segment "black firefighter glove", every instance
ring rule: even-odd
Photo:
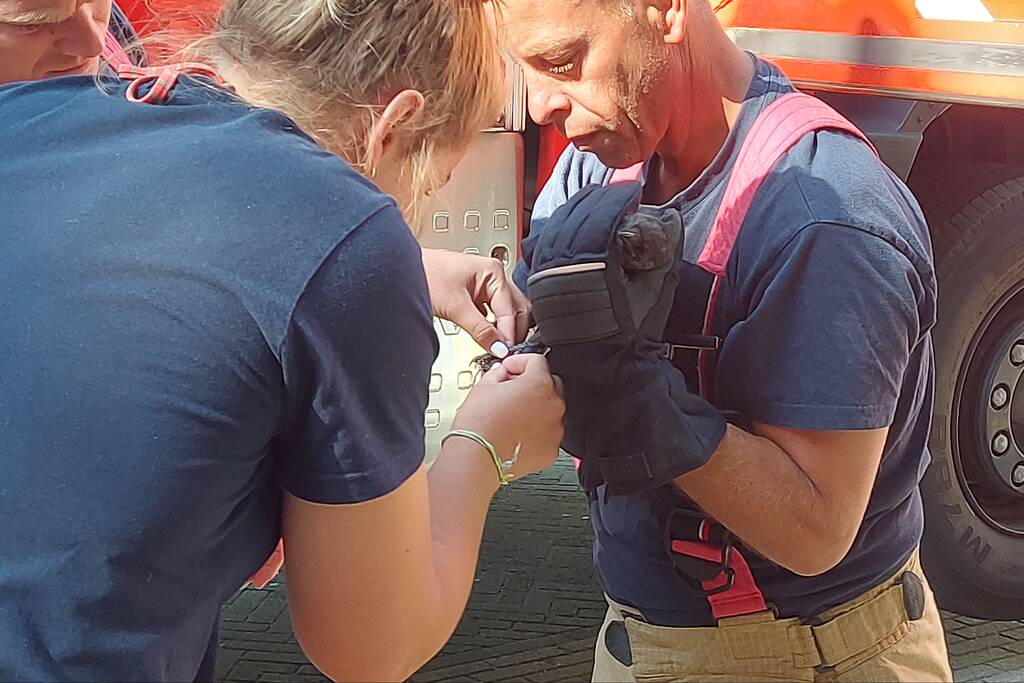
[[[688,390],[682,373],[668,360],[662,338],[678,285],[683,233],[678,211],[637,209],[641,190],[634,184],[606,186],[587,186],[551,215],[544,230],[523,242],[523,256],[528,276],[528,291],[540,338],[550,348],[548,358],[552,372],[563,378],[567,410],[564,449],[583,461],[583,486],[591,491],[604,480],[608,496],[654,489],[708,462],[727,430],[725,417],[710,403]]]

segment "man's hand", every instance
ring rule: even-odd
[[[509,345],[522,341],[529,331],[530,317],[530,302],[508,278],[500,261],[490,258],[436,249],[423,249],[423,259],[434,315],[452,322],[468,332],[481,347],[490,351],[497,341]],[[487,320],[485,304],[495,314],[495,325]]]
[[[676,485],[710,515],[764,557],[800,575],[819,575],[837,565],[847,554],[859,531],[874,484],[888,430],[840,431],[797,430],[755,423],[753,435],[731,426],[717,451],[706,465],[675,480]]]

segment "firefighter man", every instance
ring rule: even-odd
[[[812,107],[777,68],[732,45],[707,0],[509,0],[500,19],[504,43],[527,73],[530,113],[538,124],[554,124],[571,142],[535,204],[528,254],[553,253],[559,231],[589,229],[580,216],[608,208],[593,187],[632,177],[642,185],[642,205],[675,210],[685,226],[678,285],[663,340],[702,339],[699,351],[683,349],[673,356],[692,393],[675,401],[680,466],[669,479],[625,483],[583,458],[584,484],[590,491],[597,572],[610,605],[595,651],[594,680],[952,680],[940,617],[917,558],[923,523],[919,483],[929,461],[927,446],[933,377],[930,330],[934,323],[936,286],[926,222],[912,194],[880,161],[865,138],[833,112],[793,140],[785,140]],[[588,423],[592,439],[635,399],[610,391],[607,402],[576,400],[567,375],[567,436]],[[537,263],[522,262],[516,273],[521,288],[537,273]],[[629,425],[634,435],[665,423],[641,418]],[[783,151],[770,146],[772,130],[786,143]]]

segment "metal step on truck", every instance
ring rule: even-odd
[[[776,63],[800,88],[825,100],[867,133],[889,166],[911,186],[928,215],[940,280],[940,312],[934,336],[937,356],[936,402],[931,436],[932,464],[923,483],[926,511],[923,562],[942,606],[963,614],[989,618],[1024,618],[1024,0],[719,0],[719,17],[737,44]],[[480,254],[502,260],[510,274],[529,223],[532,202],[567,142],[552,127],[539,128],[528,121],[528,92],[522,76],[509,64],[507,105],[501,119],[484,133],[424,216],[420,232],[423,245]],[[425,418],[428,461],[436,455],[440,440],[475,378],[469,361],[481,351],[468,336],[447,322],[435,321],[442,351],[431,376],[429,405]],[[124,4],[134,20],[144,22],[159,0],[127,0]],[[163,0],[170,5],[211,8],[218,0]]]

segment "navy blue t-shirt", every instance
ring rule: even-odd
[[[715,312],[715,333],[724,338],[714,379],[718,407],[736,410],[761,423],[808,430],[860,430],[890,427],[877,480],[859,535],[847,557],[834,569],[818,577],[801,578],[747,551],[756,580],[783,616],[810,616],[856,596],[896,572],[919,542],[923,526],[919,482],[927,466],[933,375],[930,329],[934,325],[936,286],[927,227],[914,197],[862,141],[841,132],[825,131],[807,135],[780,161],[756,196],[731,256]],[[645,495],[595,497],[592,506],[597,571],[611,598],[638,609],[650,622],[673,627],[714,624],[706,599],[674,573],[664,548],[664,523],[680,499],[670,486]],[[722,150],[700,177],[668,203],[681,211],[686,233],[682,282],[666,335],[700,332],[679,322],[702,314],[710,277],[695,265],[714,220],[740,146],[756,117],[770,102],[794,89],[780,72],[761,60],[737,121]],[[608,182],[612,172],[594,156],[568,148],[534,207],[532,230],[542,230],[554,209],[587,184]],[[780,496],[771,482],[765,482],[766,494]]]
[[[279,537],[282,490],[309,501],[337,505],[375,499],[402,484],[422,463],[429,374],[437,349],[420,250],[394,202],[339,159],[318,147],[284,116],[246,105],[207,85],[184,79],[164,106],[129,104],[118,82],[102,93],[91,78],[66,78],[0,87],[0,378],[0,680],[193,680],[220,607],[267,558]]]

